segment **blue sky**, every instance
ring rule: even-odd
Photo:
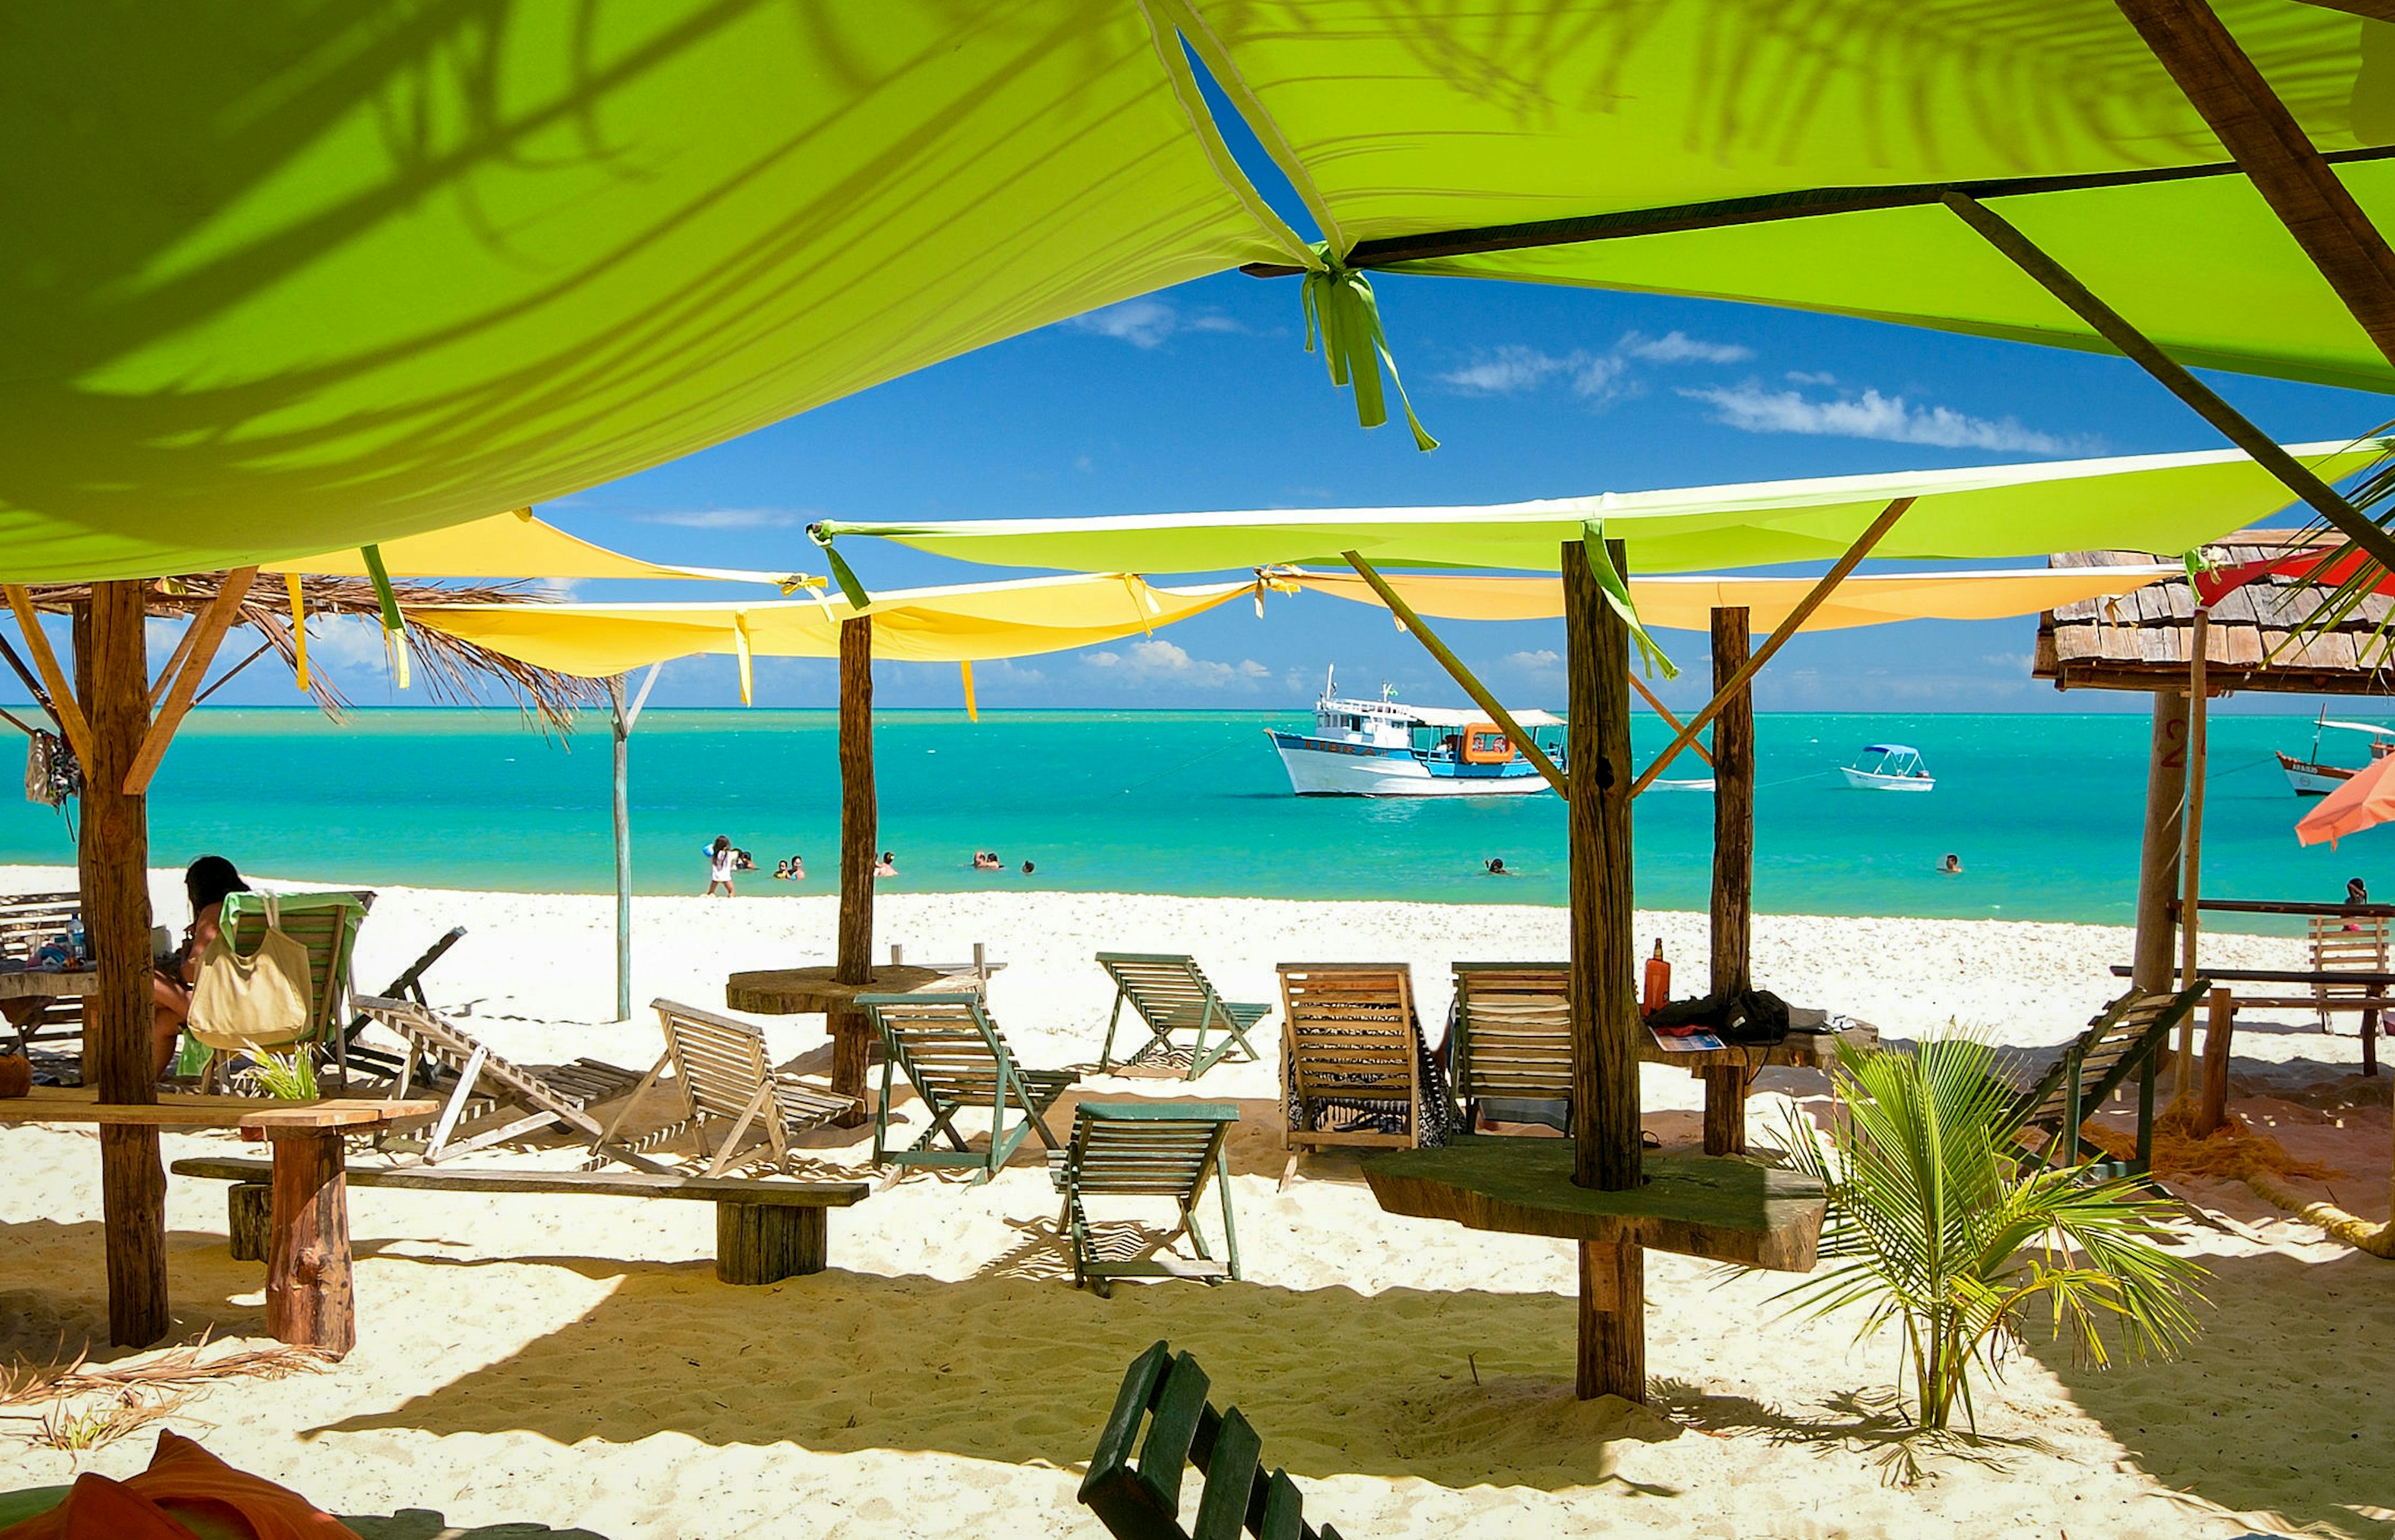
[[[1359,431],[1350,395],[1329,385],[1320,355],[1304,352],[1297,283],[1230,274],[1198,281],[1005,341],[640,474],[539,508],[543,516],[600,543],[668,561],[774,570],[825,570],[802,526],[816,517],[952,519],[1275,507],[1461,504],[1763,479],[2220,447],[2215,433],[2127,361],[1835,317],[1651,296],[1383,274],[1375,281],[1389,339],[1418,413],[1443,446],[1418,453],[1402,425]],[[1334,663],[1345,689],[1370,691],[1385,680],[1420,703],[1462,703],[1462,694],[1383,613],[1317,594],[1276,601],[1264,619],[1237,602],[1145,641],[976,669],[985,707],[1303,708]],[[1967,624],[1925,622],[1797,638],[1756,682],[1761,710],[1891,712],[2145,709],[2145,697],[2057,692],[2027,678],[2034,619]],[[1448,624],[1442,633],[1500,693],[1520,705],[1561,706],[1560,623]],[[2385,419],[2382,397],[2216,375],[2218,391],[2282,442],[2351,437]],[[359,705],[411,704],[388,685],[378,639],[361,622],[323,636],[314,654]],[[969,580],[990,574],[874,541],[842,544],[869,588]],[[758,660],[759,705],[830,705],[835,674],[828,661]],[[962,697],[955,669],[896,663],[879,670],[878,697],[893,705],[955,706]],[[668,664],[653,697],[658,704],[735,704],[732,660]],[[1660,691],[1674,706],[1701,700],[1708,673],[1702,636],[1661,632],[1684,676]],[[1292,225],[1308,229],[1295,199],[1216,99],[1234,152]],[[220,703],[291,704],[288,674],[264,664],[216,696]],[[584,583],[581,598],[702,597],[705,586]],[[2310,710],[2309,700],[2250,697],[2225,709]]]

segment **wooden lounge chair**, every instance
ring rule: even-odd
[[[1452,966],[1454,989],[1449,1037],[1449,1072],[1464,1130],[1475,1130],[1483,1113],[1503,1122],[1540,1122],[1568,1135],[1572,1074],[1571,1026],[1567,963],[1457,962]]]
[[[1211,1382],[1189,1352],[1172,1355],[1168,1342],[1160,1340],[1132,1361],[1080,1485],[1078,1497],[1118,1540],[1238,1540],[1243,1529],[1264,1540],[1341,1540],[1333,1525],[1312,1526],[1302,1517],[1302,1496],[1284,1470],[1262,1468],[1260,1437],[1236,1407],[1218,1412],[1207,1400]],[[1179,1523],[1184,1468],[1192,1464],[1206,1477],[1193,1521],[1186,1531]]]
[[[2017,1138],[2035,1128],[2049,1135],[2040,1157],[2046,1164],[2060,1165],[2084,1156],[2098,1162],[2108,1175],[2141,1174],[2150,1168],[2153,1111],[2150,1076],[2141,1082],[2136,1160],[2124,1165],[2106,1160],[2106,1152],[2080,1133],[2083,1123],[2139,1069],[2152,1063],[2173,1031],[2211,990],[2210,980],[2200,979],[2183,992],[2129,990],[2110,1003],[2046,1071],[2015,1100],[2008,1125]]]
[[[583,1136],[595,1153],[602,1149],[604,1132],[589,1109],[629,1094],[641,1080],[640,1072],[584,1057],[563,1066],[519,1067],[499,1056],[471,1033],[419,1003],[405,999],[360,996],[355,1002],[361,1013],[400,1039],[404,1046],[391,1099],[406,1099],[412,1090],[443,1092],[443,1102],[419,1153],[427,1165],[552,1127]],[[650,1171],[663,1169],[628,1154],[618,1157]]]
[[[854,1001],[875,1025],[885,1053],[875,1125],[875,1163],[941,1168],[974,1168],[976,1184],[996,1175],[1029,1134],[1052,1151],[1059,1147],[1044,1122],[1045,1113],[1079,1077],[1077,1072],[1024,1070],[975,992],[937,994],[861,994]],[[903,1072],[931,1114],[929,1125],[909,1149],[893,1152],[887,1143],[894,1078]],[[987,1150],[973,1152],[953,1120],[973,1106],[986,1108],[993,1117]],[[933,1141],[944,1135],[953,1149],[933,1150]],[[1010,1108],[1022,1115],[1011,1127],[1007,1122]]]
[[[1109,1295],[1113,1278],[1193,1278],[1211,1282],[1240,1277],[1225,1147],[1229,1132],[1240,1120],[1236,1103],[1082,1103],[1078,1107],[1073,1135],[1064,1150],[1052,1157],[1051,1176],[1065,1199],[1060,1222],[1071,1250],[1077,1286],[1087,1286],[1103,1297]],[[1083,1204],[1086,1197],[1143,1195],[1171,1197],[1179,1207],[1179,1224],[1165,1241],[1185,1231],[1198,1260],[1192,1262],[1161,1255],[1132,1260],[1109,1261],[1097,1254]],[[1211,1177],[1221,1194],[1227,1259],[1214,1262],[1193,1213]]]
[[[856,1100],[773,1069],[761,1030],[753,1025],[662,998],[652,1001],[666,1040],[665,1051],[602,1135],[602,1155],[621,1160],[636,1148],[649,1148],[687,1129],[696,1137],[707,1177],[722,1175],[752,1136],[762,1139],[776,1169],[791,1169],[790,1137],[820,1128],[856,1107]],[[682,1104],[681,1119],[639,1136],[636,1146],[615,1136],[644,1094],[670,1068]]]
[[[1445,1119],[1445,1091],[1432,1084],[1411,989],[1409,965],[1402,963],[1279,963],[1283,1000],[1290,1156],[1281,1185],[1292,1178],[1303,1152],[1326,1147],[1420,1148],[1428,1118]]]
[[[1098,1069],[1109,1069],[1114,1038],[1123,1006],[1128,1001],[1150,1033],[1150,1042],[1122,1062],[1131,1065],[1151,1053],[1176,1054],[1180,1051],[1171,1039],[1172,1032],[1193,1033],[1186,1079],[1195,1080],[1236,1047],[1250,1061],[1260,1056],[1248,1037],[1248,1031],[1272,1011],[1270,1003],[1243,1003],[1223,1000],[1191,957],[1184,955],[1099,952],[1095,959],[1118,987]],[[1209,1048],[1209,1030],[1220,1033],[1219,1041]]]
[[[351,1017],[343,1029],[344,1050],[348,1063],[395,1081],[403,1071],[398,1054],[359,1042],[360,1034],[375,1021],[360,1004],[365,999],[405,1001],[429,1008],[429,1001],[421,983],[422,976],[467,934],[465,926],[453,926],[388,985],[371,996],[352,996]],[[428,1061],[424,1069],[434,1068]]]
[[[309,959],[311,989],[310,1022],[291,1047],[304,1045],[333,1061],[337,1082],[347,1084],[347,1038],[338,1026],[350,1019],[351,964],[355,939],[376,895],[366,890],[274,895],[282,930],[305,947]],[[253,955],[266,935],[265,894],[241,891],[226,895],[219,914],[219,926],[237,953]],[[202,1076],[204,1087],[215,1084],[231,1056],[226,1050],[212,1050],[187,1035],[180,1069]]]

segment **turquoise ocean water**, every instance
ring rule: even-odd
[[[892,710],[880,716],[876,747],[884,846],[899,854],[898,892],[1006,887],[1310,898],[1563,903],[1563,808],[1553,796],[1475,801],[1293,798],[1263,729],[1307,724],[1308,713],[993,711],[973,724],[956,711]],[[2144,716],[1776,715],[1760,718],[1757,900],[1766,911],[2128,922],[2132,914],[2148,723]],[[590,717],[570,740],[546,739],[508,711],[364,710],[337,726],[305,710],[201,710],[182,730],[151,796],[153,863],[167,866],[210,851],[277,876],[532,891],[610,891],[609,743],[603,717]],[[760,860],[742,893],[788,894],[769,873],[778,856],[802,852],[811,893],[834,891],[838,791],[831,712],[650,710],[631,743],[636,888],[644,893],[700,892],[706,879],[700,846],[722,831]],[[2297,847],[2290,829],[2301,810],[2269,754],[2309,750],[2311,724],[2299,717],[2216,717],[2203,866],[2210,896],[2335,898],[2349,874],[2395,895],[2395,829],[2347,840],[2342,853]],[[1638,802],[1636,884],[1645,907],[1703,909],[1710,878],[1711,797],[1652,791]],[[1864,743],[1891,737],[1921,747],[1939,783],[1927,796],[1851,791],[1834,771]],[[13,800],[0,808],[0,861],[70,862],[73,847],[57,813]],[[1634,737],[1642,760],[1669,738],[1658,720],[1641,715]],[[1009,863],[1004,874],[970,870],[973,850],[994,847]],[[1490,855],[1522,873],[1511,882],[1482,874]],[[2359,740],[2325,745],[2329,757],[2359,762]],[[1965,859],[1960,878],[1933,870],[1948,850]],[[1689,755],[1671,774],[1702,773]]]

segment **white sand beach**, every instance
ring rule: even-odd
[[[1056,1240],[1056,1202],[1035,1148],[987,1186],[918,1174],[831,1217],[830,1270],[757,1289],[718,1283],[708,1204],[353,1190],[359,1348],[325,1373],[217,1384],[166,1423],[340,1513],[436,1509],[460,1526],[526,1520],[609,1537],[1100,1535],[1074,1488],[1128,1361],[1159,1337],[1194,1352],[1307,1497],[1348,1538],[1608,1533],[1699,1537],[2395,1535],[2395,1265],[2351,1252],[2232,1184],[2177,1184],[2214,1217],[2182,1226],[2178,1243],[2211,1270],[2203,1334],[2179,1361],[2096,1371],[2036,1345],[1979,1390],[1980,1448],[1927,1455],[1917,1485],[1891,1483],[1885,1399],[1899,1367],[1893,1337],[1855,1342],[1853,1321],[1784,1320],[1770,1300],[1793,1280],[1649,1255],[1649,1407],[1572,1399],[1574,1265],[1567,1244],[1383,1215],[1348,1157],[1314,1157],[1284,1193],[1271,1060],[1180,1081],[1090,1076],[1082,1096],[1239,1099],[1248,1116],[1233,1148],[1243,1282],[1121,1285],[1110,1300],[1075,1290]],[[1434,1036],[1445,1017],[1450,961],[1562,956],[1561,909],[1043,894],[909,896],[881,899],[878,934],[917,960],[951,961],[983,941],[1000,962],[990,1007],[1029,1065],[1094,1064],[1112,992],[1091,955],[1101,949],[1192,951],[1231,996],[1272,1000],[1277,960],[1408,961]],[[2113,992],[2127,932],[2084,925],[1770,916],[1756,922],[1756,980],[1794,1002],[1856,1016],[1897,1042],[1961,1023],[2021,1047],[2059,1045]],[[653,1017],[613,1024],[612,898],[383,889],[359,945],[358,981],[379,986],[453,923],[469,935],[426,978],[432,1002],[523,1063],[593,1056],[644,1069],[659,1048]],[[97,1150],[87,1131],[0,1128],[0,1339],[15,1362],[106,1340]],[[2284,1012],[2240,1019],[2234,1109],[2343,1176],[2297,1186],[2374,1220],[2388,1217],[2388,1081],[2359,1082],[2351,1017],[2332,1036]],[[827,961],[832,898],[638,899],[637,1004],[660,995],[717,1006],[728,971]],[[229,1258],[223,1184],[174,1177],[167,1205],[177,1337],[263,1338],[261,1265]],[[1696,1139],[1700,1089],[1686,1073],[1645,1069],[1647,1125],[1670,1145]],[[0,1420],[0,1486],[68,1480],[78,1459],[29,1439],[22,1420]],[[1767,1070],[1749,1109],[1756,1137],[1823,1095],[1819,1074]],[[822,1072],[829,1055],[819,1018],[764,1020],[775,1055]],[[2204,954],[2221,964],[2296,966],[2299,942],[2220,934]],[[1702,916],[1642,916],[1685,973],[1701,976]],[[150,1433],[82,1455],[81,1467],[123,1476],[147,1462]],[[827,1169],[868,1159],[870,1127],[814,1139]],[[239,1150],[232,1136],[168,1134],[167,1156]],[[571,1149],[472,1156],[482,1163],[573,1167]],[[0,873],[17,890],[66,885],[69,873],[16,868]],[[172,872],[155,881],[161,921],[183,919]]]

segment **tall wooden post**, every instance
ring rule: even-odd
[[[1714,838],[1711,914],[1711,989],[1715,992],[1751,989],[1751,931],[1754,825],[1755,745],[1751,684],[1741,685],[1720,710],[1714,722]],[[1743,1153],[1746,1148],[1744,1107],[1747,1077],[1743,1068],[1730,1067],[1705,1070],[1704,1150],[1713,1156]],[[1746,607],[1714,607],[1711,612],[1711,646],[1715,691],[1723,690],[1745,665],[1750,652],[1750,614]]]
[[[76,612],[74,647],[78,689],[91,728],[93,763],[86,764],[79,854],[82,912],[100,986],[86,1003],[86,1068],[103,1104],[154,1104],[156,1074],[152,1047],[151,929],[145,798],[125,795],[123,787],[149,724],[149,688],[144,635],[146,583],[115,581],[94,584],[90,600]],[[165,1178],[156,1127],[103,1126],[99,1131],[111,1341],[119,1346],[147,1346],[168,1334],[169,1320],[165,1249]]]
[[[861,617],[842,621],[840,641],[839,757],[841,789],[840,884],[835,979],[841,984],[863,985],[872,981],[874,870],[878,855],[878,812],[874,781],[872,731],[872,618]],[[867,1020],[860,1012],[831,1012],[827,1021],[834,1045],[834,1088],[862,1087],[866,1082],[870,1053]],[[861,1109],[839,1120],[844,1127],[861,1124],[867,1116]]]
[[[2141,990],[2169,989],[2175,964],[2173,905],[2178,895],[2183,803],[2186,785],[2188,717],[2186,698],[2179,690],[2156,691],[2150,743],[2149,778],[2137,899],[2132,981]]]
[[[1634,770],[1630,756],[1627,625],[1604,599],[1581,541],[1562,546],[1569,699],[1568,766],[1571,994],[1574,1016],[1572,1126],[1575,1185],[1608,1190],[1632,1189],[1643,1182],[1636,1033],[1631,796]],[[1634,1244],[1581,1243],[1577,1393],[1582,1400],[1610,1394],[1641,1402],[1645,1397],[1643,1249]],[[1617,542],[1608,549],[1617,567],[1626,571],[1625,550]]]
[[[2198,605],[2190,632],[2190,686],[2187,706],[2187,742],[2182,845],[2182,893],[2179,919],[2181,944],[2179,989],[2191,988],[2197,975],[2200,934],[2201,854],[2205,790],[2208,708],[2208,607]],[[2193,1013],[2181,1023],[2173,1084],[2182,1095],[2192,1082]]]
[[[631,1015],[631,858],[629,818],[629,722],[626,678],[619,674],[607,679],[611,710],[613,762],[612,806],[616,896],[615,936],[616,989],[615,1020],[629,1020]]]

